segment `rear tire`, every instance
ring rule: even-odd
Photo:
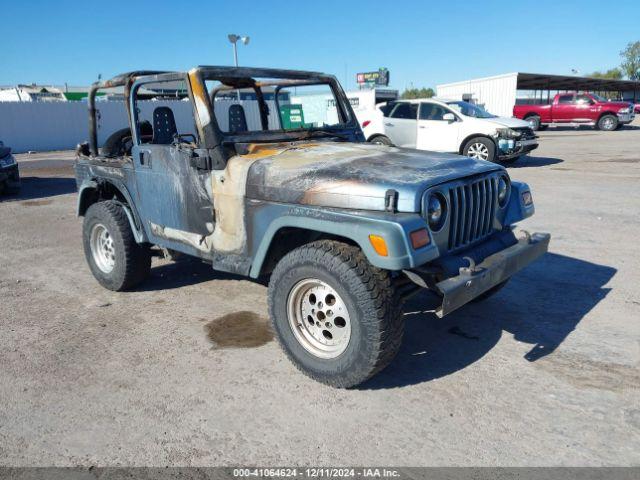
[[[136,243],[126,214],[122,205],[114,201],[104,201],[91,205],[85,215],[83,225],[83,241],[85,257],[94,276],[102,286],[110,290],[117,291],[127,290],[137,285],[145,279],[150,273],[151,260],[150,249],[146,246]]]
[[[369,140],[370,143],[380,145],[393,146],[393,144],[389,138],[385,136],[381,135],[379,135]]]
[[[468,141],[463,148],[463,155],[473,158],[494,162],[496,159],[496,147],[493,141],[484,137],[475,137]]]
[[[533,131],[537,131],[541,129],[541,120],[539,116],[537,115],[532,115],[530,116],[525,118],[524,120],[529,123],[529,125],[532,129]]]
[[[372,266],[359,248],[339,242],[324,240],[304,245],[288,253],[275,267],[269,283],[269,309],[273,327],[282,349],[295,366],[304,374],[319,382],[338,388],[353,387],[365,381],[386,367],[395,356],[401,345],[404,323],[401,311],[401,302],[388,272]]]
[[[596,127],[598,130],[609,131],[613,131],[617,129],[619,124],[619,119],[615,116],[610,114],[606,114],[601,117],[598,121]]]

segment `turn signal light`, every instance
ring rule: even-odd
[[[370,242],[377,254],[384,257],[388,257],[388,251],[386,243],[383,237],[376,235],[370,234],[369,237]]]
[[[418,249],[424,247],[430,243],[430,238],[427,230],[423,228],[412,232],[410,234],[411,243],[414,249]]]
[[[367,120],[362,123],[362,128],[364,128],[368,126],[371,122],[372,121]]]
[[[522,199],[525,206],[531,205],[533,202],[531,193],[528,191],[526,191],[522,193]]]

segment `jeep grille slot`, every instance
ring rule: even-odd
[[[451,210],[448,246],[449,250],[454,250],[468,245],[489,235],[492,230],[497,201],[497,187],[495,178],[488,177],[463,185],[457,185],[450,188],[449,193],[449,202]]]

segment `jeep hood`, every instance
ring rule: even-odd
[[[326,142],[289,144],[254,144],[249,146],[249,153],[231,160],[252,161],[247,177],[246,196],[252,199],[285,203],[381,211],[385,210],[385,194],[390,188],[398,191],[398,212],[420,212],[423,192],[428,188],[441,183],[503,168],[498,165],[457,155],[437,153],[368,144],[331,142]]]

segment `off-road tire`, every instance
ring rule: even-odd
[[[123,206],[114,201],[104,201],[92,204],[85,214],[83,225],[83,243],[86,260],[94,276],[102,286],[110,290],[119,291],[131,289],[147,278],[150,272],[151,260],[150,249],[145,245],[141,245],[136,242]],[[95,261],[91,246],[91,233],[96,224],[102,224],[111,236],[113,240],[115,263],[112,270],[107,273],[100,268]]]
[[[387,137],[383,135],[378,135],[369,140],[369,143],[376,144],[380,145],[393,146],[393,142]]]
[[[505,280],[486,291],[472,300],[473,303],[481,302],[491,297],[497,293],[507,284],[509,280]]]
[[[541,126],[541,118],[537,115],[531,115],[523,119],[527,122],[528,122],[533,131],[537,131],[546,128],[546,126]]]
[[[601,117],[597,122],[596,127],[598,130],[609,131],[613,131],[617,129],[619,124],[618,118],[614,115],[610,114],[606,114]]]
[[[483,160],[491,162],[496,162],[496,146],[494,142],[490,139],[485,137],[474,137],[469,140],[464,146],[462,152],[463,156],[470,156],[469,151],[473,146],[477,144],[481,144],[485,146],[487,153],[487,158]]]
[[[396,355],[401,345],[404,328],[402,313],[402,304],[389,273],[371,265],[359,248],[336,241],[323,240],[304,245],[290,252],[280,260],[273,272],[269,284],[268,304],[272,325],[282,349],[296,367],[304,374],[319,382],[338,388],[349,388],[362,383],[386,367]],[[342,298],[350,316],[351,334],[346,349],[337,358],[323,359],[309,352],[295,336],[288,317],[288,302],[290,293],[300,281],[311,278],[321,280],[333,288]]]

